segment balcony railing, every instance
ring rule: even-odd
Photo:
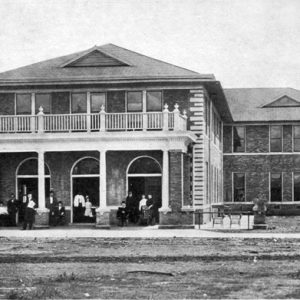
[[[155,112],[119,113],[106,113],[103,106],[99,113],[85,114],[59,114],[51,115],[43,113],[43,109],[41,106],[37,115],[0,116],[0,133],[33,133],[56,132],[64,132],[115,131],[136,131],[134,130],[147,131],[159,130],[166,131],[185,131],[187,128],[187,120],[186,113],[180,114],[177,103],[172,113],[168,109],[168,105],[165,105],[163,112]]]

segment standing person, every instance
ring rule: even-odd
[[[31,230],[34,222],[35,212],[36,212],[35,207],[36,209],[36,204],[34,200],[32,199],[32,195],[30,192],[27,196],[28,198],[28,202],[25,210],[25,214],[23,226],[22,230],[26,230],[28,224],[29,226],[29,230]]]
[[[80,191],[75,195],[73,204],[74,208],[74,220],[75,222],[79,222],[82,221],[85,208],[85,199],[81,192]]]
[[[9,216],[10,226],[16,226],[16,216],[18,209],[18,202],[15,197],[14,193],[11,193],[10,198],[7,203],[7,208]]]
[[[143,206],[147,206],[147,200],[144,194],[143,193],[142,198],[139,202],[139,211],[141,211]]]
[[[152,197],[152,194],[148,194],[148,198],[146,204],[149,210],[150,210],[149,215],[149,224],[152,224],[153,219],[154,215],[154,201]]]
[[[132,223],[136,223],[138,218],[138,209],[137,205],[136,200],[133,196],[133,194],[130,190],[126,199],[126,206],[128,210],[129,215],[129,219]]]
[[[65,225],[65,207],[63,206],[61,201],[58,202],[57,214],[56,225]]]
[[[49,215],[49,225],[51,226],[55,226],[57,217],[57,200],[55,196],[53,191],[50,191],[49,197],[46,200],[46,207],[50,210]]]
[[[86,195],[85,204],[85,209],[84,216],[88,218],[92,218],[93,217],[92,208],[92,204],[89,199],[89,197],[90,196]]]
[[[128,215],[128,210],[127,210],[125,201],[122,201],[121,207],[119,207],[117,213],[117,217],[119,221],[119,226],[124,227],[122,226],[127,225]]]

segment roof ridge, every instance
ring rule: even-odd
[[[112,43],[109,43],[104,45],[98,46],[99,48],[101,47],[108,46],[108,45],[116,47],[126,51],[128,51],[135,54],[140,56],[145,57],[152,60],[158,61],[158,62],[173,66],[177,68],[178,68],[191,72],[195,73],[197,75],[203,75],[197,72],[180,66],[167,62],[164,61],[156,58],[151,57],[147,55],[142,54],[126,48],[122,47],[119,46]],[[215,78],[216,77],[212,74],[206,74],[204,75],[211,76],[214,80]]]

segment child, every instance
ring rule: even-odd
[[[58,202],[57,216],[57,220],[56,224],[59,225],[65,225],[65,207],[63,206],[61,201]]]
[[[124,224],[127,225],[128,214],[128,210],[127,210],[125,201],[122,201],[121,207],[119,207],[117,213],[117,217],[119,221],[119,226],[124,226]]]

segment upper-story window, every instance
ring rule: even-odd
[[[36,115],[39,111],[39,108],[42,107],[43,109],[43,113],[48,114],[52,113],[51,112],[51,94],[49,93],[37,93],[35,96],[35,111]]]
[[[162,111],[162,92],[160,91],[147,91],[147,111],[150,112],[158,111]]]
[[[294,146],[294,151],[296,152],[300,152],[300,126],[294,126],[294,134],[293,138]]]
[[[282,126],[270,126],[270,152],[281,152],[282,150]]]
[[[31,114],[31,94],[17,94],[16,97],[16,114],[21,115],[26,115]]]
[[[131,92],[127,92],[127,111],[130,112],[142,112],[143,110],[143,105],[142,92],[140,91],[133,91]]]
[[[105,93],[91,93],[91,113],[99,113],[101,110],[102,105],[103,105],[105,110],[106,110],[106,97]]]
[[[86,113],[87,111],[87,97],[86,93],[72,93],[71,98],[72,103],[71,105],[72,109],[72,113]]]
[[[274,202],[281,202],[282,200],[282,177],[281,173],[271,173],[271,182],[270,187],[271,191],[271,201]]]
[[[205,132],[207,136],[209,134],[210,124],[210,100],[206,97],[205,96],[204,112],[205,128]]]
[[[15,95],[14,93],[0,93],[0,115],[14,115],[15,111],[15,107],[14,103]]]
[[[236,126],[234,127],[233,128],[233,151],[236,152],[245,152],[245,127],[243,126]]]

